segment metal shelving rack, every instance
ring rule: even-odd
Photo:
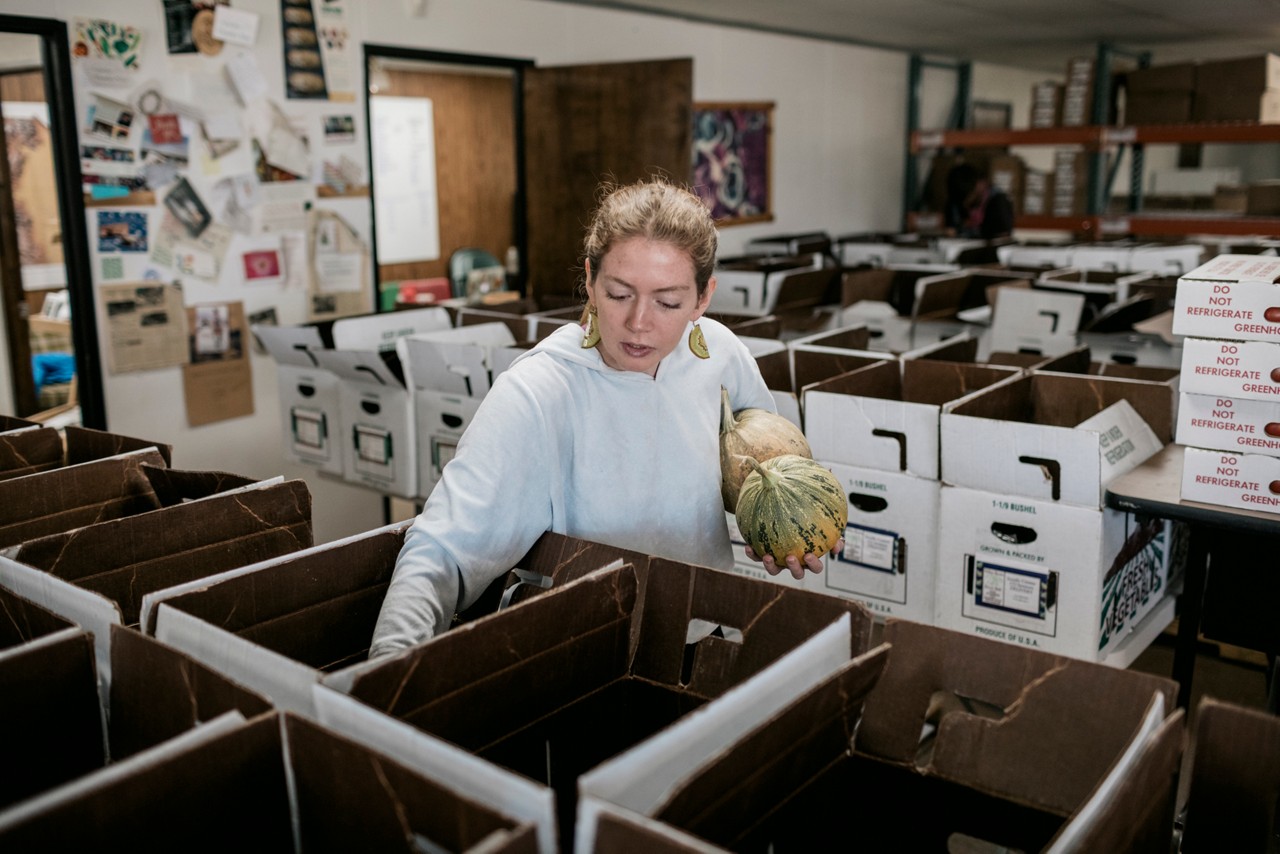
[[[910,212],[915,206],[917,172],[915,156],[925,151],[957,148],[1080,145],[1090,152],[1088,212],[1073,217],[1019,216],[1018,228],[1064,230],[1092,237],[1131,235],[1172,236],[1191,234],[1236,235],[1280,235],[1280,217],[1212,216],[1206,212],[1159,214],[1141,212],[1143,147],[1148,144],[1226,143],[1251,144],[1280,142],[1280,125],[1243,122],[1133,126],[1106,125],[1110,102],[1109,82],[1113,49],[1104,43],[1098,47],[1092,114],[1094,124],[1085,126],[1006,130],[967,130],[960,127],[968,113],[970,76],[967,62],[958,76],[956,102],[949,130],[922,130],[917,127],[920,74],[924,66],[956,67],[912,57],[909,86],[907,177],[903,210]],[[1120,155],[1127,146],[1132,153],[1128,215],[1106,215],[1106,208]],[[1108,151],[1117,153],[1111,168],[1105,168]],[[1149,55],[1138,56],[1139,67],[1147,67]]]

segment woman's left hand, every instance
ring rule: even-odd
[[[793,555],[788,555],[784,564],[779,566],[771,554],[766,554],[762,559],[755,554],[749,544],[745,549],[746,556],[752,560],[761,562],[766,572],[770,575],[777,575],[785,569],[797,580],[803,579],[805,568],[816,574],[821,573],[823,566],[821,557],[811,553],[805,555],[802,560]],[[832,556],[842,553],[844,548],[844,541],[841,537],[830,552]]]

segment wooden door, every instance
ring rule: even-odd
[[[689,182],[692,136],[692,59],[538,68],[524,71],[524,128],[527,200],[528,294],[549,305],[582,301],[580,253],[584,227],[596,201],[597,186],[605,179],[624,184],[659,172],[680,183]]]

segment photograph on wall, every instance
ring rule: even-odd
[[[144,212],[121,211],[97,211],[98,252],[148,252],[148,235],[147,216]]]
[[[353,115],[347,114],[324,116],[322,121],[325,144],[349,143],[355,140],[355,119]]]
[[[164,203],[166,207],[182,225],[190,237],[198,237],[212,221],[212,217],[194,189],[185,177],[179,177],[173,189],[165,196]]]
[[[117,142],[123,142],[129,139],[135,120],[135,112],[133,106],[96,94],[91,94],[92,101],[88,110],[86,126],[90,135],[96,137]]]
[[[174,366],[185,364],[188,358],[187,319],[181,288],[177,285],[157,282],[104,284],[98,288],[106,319],[107,360],[109,371],[114,374]]]
[[[281,16],[284,47],[283,53],[286,96],[292,99],[327,99],[328,95],[316,19],[310,0],[281,0]]]
[[[72,54],[75,59],[110,60],[127,69],[135,70],[139,68],[139,59],[142,36],[141,29],[107,20],[76,19],[74,27],[75,31],[72,40]]]
[[[245,349],[248,332],[243,302],[231,302],[187,307],[187,321],[190,331],[189,341],[190,363],[183,366],[184,397],[189,426],[196,426],[254,414],[251,364]]]
[[[771,133],[773,102],[763,103],[694,103],[693,115],[692,185],[711,211],[718,225],[732,225],[773,220],[771,201]]]
[[[163,0],[166,24],[168,53],[172,54],[197,53],[200,49],[197,43],[197,35],[207,51],[212,47],[207,40],[212,34],[214,7],[218,5],[226,5],[228,0],[169,0]]]

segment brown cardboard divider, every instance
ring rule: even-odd
[[[87,589],[101,591],[119,607],[123,623],[131,626],[139,621],[141,601],[145,593],[312,546],[311,497],[304,481],[296,480],[260,486],[256,484],[131,517],[96,524],[24,542],[16,550],[11,559]]]
[[[113,680],[103,705],[91,634],[74,628],[0,657],[0,691],[6,698],[0,706],[0,723],[11,737],[6,747],[6,773],[0,781],[0,809],[68,783],[109,764],[173,738],[230,709],[254,716],[271,710],[268,701],[229,681],[181,653],[129,629],[114,626],[110,638]]]
[[[45,427],[0,433],[0,480],[6,480],[53,469],[62,465],[64,452],[62,437],[57,430]]]
[[[1019,850],[1042,850],[1106,778],[1144,727],[1150,709],[1170,709],[1176,685],[1169,679],[1059,657],[906,621],[888,620],[883,650],[883,668],[869,686],[851,663],[690,774],[652,813],[654,818],[730,850],[820,850],[856,827],[857,845],[868,850],[945,850],[955,834]],[[1133,832],[1163,837],[1166,849],[1173,831],[1172,812],[1183,715],[1161,713],[1161,727],[1113,801],[1089,830],[1109,841]],[[980,715],[956,708],[935,719],[930,758],[919,759],[931,704],[940,690],[995,709]],[[920,821],[890,821],[907,807]],[[1077,850],[1134,850],[1107,846]]]
[[[74,623],[0,584],[0,614],[4,615],[0,622],[0,653],[48,635],[73,627]]]
[[[227,715],[183,739],[138,755],[113,770],[86,779],[77,790],[63,788],[25,810],[0,817],[0,848],[62,850],[135,847],[158,850],[192,846],[202,850],[367,850],[372,851],[413,849],[500,852],[535,852],[534,826],[475,803],[438,781],[304,719],[273,712],[246,721]]]
[[[144,470],[146,464],[163,465],[163,459],[156,449],[148,449],[119,456],[53,469],[36,474],[0,481],[0,547],[13,546],[25,541],[101,522],[154,510],[163,506]]]
[[[445,739],[492,763],[550,787],[555,793],[562,850],[570,850],[579,776],[766,668],[819,630],[847,614],[852,620],[849,655],[860,653],[869,643],[872,619],[860,605],[843,599],[773,585],[722,571],[653,558],[646,567],[622,566],[597,572],[535,598],[517,608],[481,619],[392,657],[356,676],[350,696],[433,737]],[[723,630],[689,643],[691,620]]]

